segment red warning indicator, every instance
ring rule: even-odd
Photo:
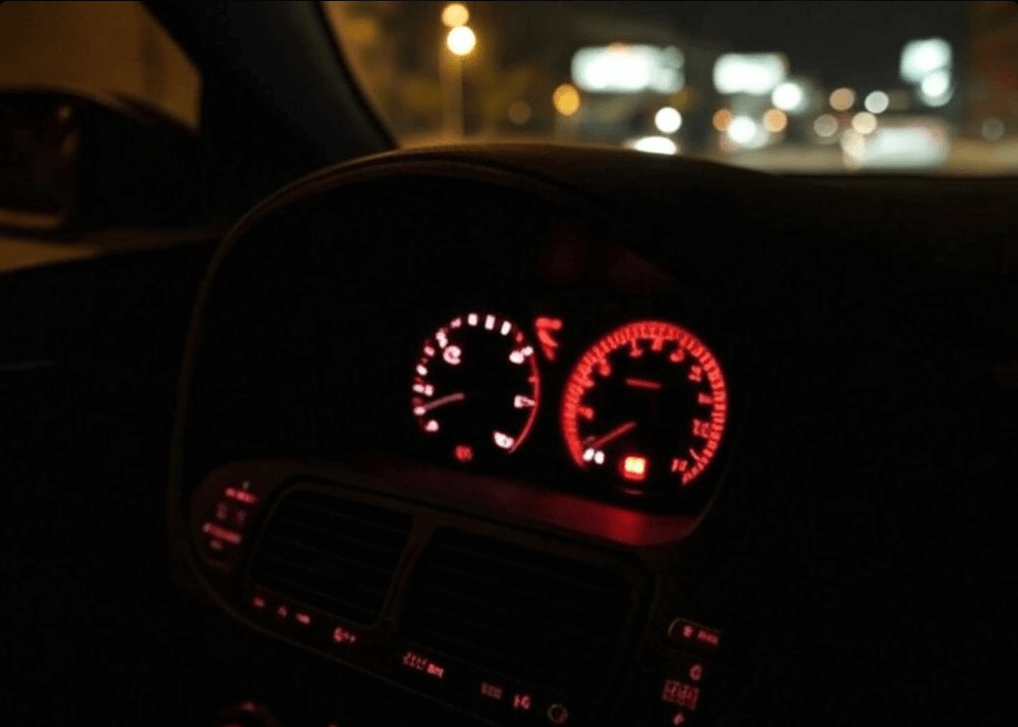
[[[540,316],[536,318],[534,325],[536,331],[539,344],[546,359],[552,363],[555,359],[556,353],[559,343],[555,338],[554,333],[563,329],[563,319]]]
[[[630,455],[623,460],[622,473],[624,478],[630,480],[639,481],[645,479],[647,464],[646,458],[640,456]]]

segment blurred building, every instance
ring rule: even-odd
[[[688,153],[705,149],[710,143],[712,134],[711,117],[720,102],[712,81],[712,72],[715,61],[727,48],[724,44],[705,41],[689,36],[665,12],[621,15],[606,8],[604,3],[579,2],[570,4],[571,23],[558,41],[564,52],[560,62],[561,73],[568,79],[573,56],[579,48],[607,48],[614,45],[645,46],[677,52],[681,60],[681,82],[675,91],[665,93],[652,89],[631,93],[586,93],[576,120],[576,140],[615,142],[649,136],[670,136]],[[671,107],[680,113],[681,127],[671,134],[662,131],[655,123],[656,114],[662,107]]]
[[[993,140],[1001,136],[1018,133],[1018,45],[1018,5],[1010,1],[982,1],[968,3],[968,41],[965,66],[967,91],[965,97],[964,116],[966,131]]]

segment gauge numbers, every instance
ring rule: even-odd
[[[509,319],[496,314],[471,312],[452,319],[425,341],[415,367],[411,398],[411,411],[421,435],[440,453],[463,463],[496,458],[514,453],[525,441],[536,419],[540,397],[540,380],[535,350],[521,329]]]
[[[703,342],[678,325],[657,321],[639,321],[622,326],[601,338],[583,354],[568,378],[561,413],[561,427],[571,459],[580,469],[597,471],[612,479],[621,490],[638,494],[659,493],[691,485],[706,469],[718,451],[727,418],[728,392],[719,363]]]

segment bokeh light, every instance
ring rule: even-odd
[[[557,87],[554,91],[552,97],[554,107],[559,114],[566,117],[574,115],[580,109],[580,96],[576,87],[571,84],[565,83]]]
[[[449,31],[447,38],[447,46],[452,53],[461,57],[468,55],[474,48],[476,44],[476,37],[473,31],[467,26],[458,26]]]
[[[788,116],[782,111],[775,108],[767,111],[763,116],[763,120],[764,128],[771,133],[781,133],[786,129],[788,122]]]
[[[852,128],[860,134],[864,135],[869,134],[876,130],[877,126],[877,119],[875,115],[869,112],[864,111],[855,114],[852,120]]]
[[[882,91],[873,91],[866,96],[864,102],[864,106],[869,113],[879,114],[887,110],[889,106],[890,100],[888,94]]]
[[[830,114],[821,114],[814,122],[814,130],[820,137],[829,138],[835,135],[838,130],[838,123],[836,118]]]
[[[445,7],[442,12],[441,17],[443,24],[450,28],[455,28],[465,25],[469,19],[469,11],[465,6],[459,3],[454,3]]]
[[[851,89],[846,87],[842,87],[834,90],[830,95],[829,102],[832,108],[839,111],[847,111],[854,105],[856,97],[855,92]]]
[[[733,116],[730,110],[725,108],[723,108],[716,111],[712,119],[712,126],[719,132],[723,132],[727,130],[732,121]]]
[[[674,107],[663,107],[656,112],[654,120],[656,128],[663,133],[668,134],[676,132],[681,127],[682,121],[682,116]]]

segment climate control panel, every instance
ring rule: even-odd
[[[320,477],[285,475],[286,466],[256,464],[231,466],[212,474],[193,495],[191,519],[198,566],[209,585],[249,626],[497,725],[609,725],[613,714],[644,714],[649,724],[700,724],[716,709],[724,672],[719,665],[726,637],[717,630],[678,617],[634,652],[647,619],[654,587],[654,572],[627,553],[607,551],[491,524],[480,526],[459,516],[357,488],[342,488]]]

